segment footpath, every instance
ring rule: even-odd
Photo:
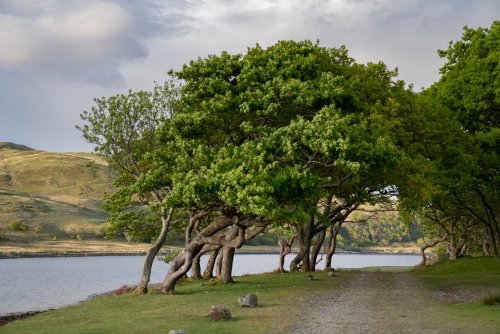
[[[410,272],[351,272],[352,276],[340,286],[327,293],[311,297],[302,319],[298,321],[299,325],[291,333],[329,334],[340,333],[346,334],[351,333],[500,333],[500,328],[495,328],[493,324],[479,323],[470,316],[458,315],[451,311],[449,306],[441,300],[418,279]]]

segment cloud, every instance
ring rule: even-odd
[[[31,2],[5,2],[0,9],[0,68],[11,71],[36,71],[40,70],[56,74],[64,78],[107,84],[120,81],[121,77],[118,68],[121,62],[145,57],[148,53],[144,43],[148,36],[156,33],[153,22],[149,23],[148,8],[143,6],[141,10],[131,11],[138,8],[123,6],[113,1],[59,1]]]
[[[401,79],[415,83],[415,87],[428,86],[439,78],[438,69],[442,63],[436,53],[437,49],[446,48],[449,41],[460,39],[463,25],[488,27],[499,16],[500,0],[443,0],[439,1],[415,0],[170,0],[0,0],[0,140],[8,140],[47,150],[88,150],[90,146],[83,142],[73,126],[81,121],[77,115],[92,106],[92,98],[124,93],[129,90],[150,89],[154,80],[162,83],[169,68],[178,69],[190,60],[221,52],[242,53],[257,43],[265,47],[284,39],[303,40],[319,40],[324,47],[346,46],[357,62],[384,61],[391,69],[398,66]]]

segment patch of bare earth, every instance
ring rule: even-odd
[[[498,333],[498,328],[493,328],[487,324],[478,324],[473,318],[455,315],[440,298],[436,298],[436,292],[431,291],[411,273],[403,272],[352,272],[351,277],[330,292],[315,296],[305,303],[305,311],[297,326],[291,333],[312,333],[323,334],[346,333]]]

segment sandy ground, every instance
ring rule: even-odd
[[[292,333],[315,333],[319,334],[350,333],[500,333],[500,329],[494,327],[490,324],[479,324],[470,317],[460,317],[452,313],[449,308],[410,273],[402,272],[353,272],[351,277],[339,287],[325,294],[309,299],[306,313]]]

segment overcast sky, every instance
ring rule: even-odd
[[[417,88],[426,87],[439,78],[438,70],[442,63],[435,50],[446,47],[449,41],[460,39],[463,25],[489,27],[495,19],[500,19],[500,0],[357,0],[209,0],[131,1],[77,0],[0,0],[0,141],[9,141],[48,151],[92,151],[92,145],[84,142],[74,125],[81,124],[80,113],[91,108],[95,97],[109,96],[130,90],[151,89],[153,81],[164,82],[168,68],[178,69],[191,59],[221,52],[244,53],[247,47],[257,44],[268,46],[283,39],[304,40],[320,40],[321,45],[329,47],[347,46],[351,54],[358,62],[383,61],[391,68],[399,67],[399,77]]]

